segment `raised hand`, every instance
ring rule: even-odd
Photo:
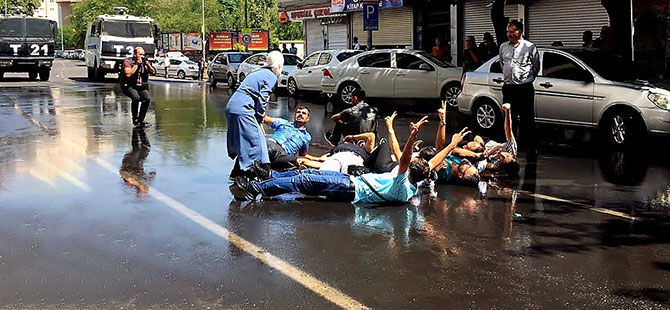
[[[384,119],[386,124],[389,129],[393,127],[393,122],[396,116],[397,116],[397,112],[394,111],[392,115],[385,117],[385,119]]]
[[[428,122],[427,117],[428,119],[428,116],[424,116],[423,118],[418,121],[420,122],[414,123],[410,123],[410,134],[415,135],[418,133],[422,126],[426,124]]]
[[[445,123],[447,106],[447,101],[443,100],[442,103],[441,108],[437,110],[441,125]]]
[[[471,133],[471,131],[468,131],[468,129],[469,128],[465,127],[458,133],[457,133],[452,136],[452,143],[457,144],[458,144],[462,141],[464,137]]]
[[[504,111],[506,112],[511,109],[511,105],[508,103],[506,103],[502,105],[503,112]]]
[[[351,143],[355,142],[353,136],[349,135],[347,136],[345,136],[343,140],[344,142],[348,142]]]

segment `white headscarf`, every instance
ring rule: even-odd
[[[284,58],[282,53],[278,51],[273,51],[268,54],[268,55],[266,59],[266,67],[269,67],[274,72],[277,77],[279,77],[282,71],[284,63]]]

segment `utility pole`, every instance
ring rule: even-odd
[[[206,54],[205,33],[205,0],[202,0],[202,18],[201,39],[202,55],[203,59],[203,72],[202,76],[203,80],[205,80],[207,76],[207,59]]]
[[[248,28],[247,10],[247,0],[245,0],[244,11],[244,27],[247,28]]]

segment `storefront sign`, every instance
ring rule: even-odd
[[[300,21],[310,19],[315,19],[329,16],[333,15],[330,7],[324,7],[322,8],[317,8],[307,9],[301,10],[289,11],[285,13],[287,16],[288,20],[293,21]],[[280,21],[281,21],[283,11],[280,15]]]
[[[368,3],[372,1],[364,0],[331,0],[331,12],[334,13],[344,12],[361,11],[363,10],[363,3]],[[403,5],[403,0],[378,0],[373,2],[379,2],[379,8],[402,7]]]
[[[202,50],[201,37],[200,39],[201,34],[199,33],[185,33],[187,34],[183,34],[183,50]]]
[[[233,32],[213,32],[215,33],[210,33],[209,38],[209,50],[233,50]]]

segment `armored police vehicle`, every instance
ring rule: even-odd
[[[88,26],[85,42],[85,60],[88,72],[88,78],[92,80],[102,80],[107,73],[118,74],[125,58],[132,56],[135,47],[141,47],[145,50],[145,54],[149,60],[153,60],[155,49],[154,34],[159,32],[158,27],[151,18],[126,15],[127,8],[119,7],[113,9],[118,13],[114,15],[100,15]]]
[[[27,72],[30,79],[35,79],[39,76],[40,80],[48,81],[55,54],[55,42],[57,25],[55,21],[39,18],[20,16],[8,16],[6,17],[0,17],[0,78],[3,78],[5,72]]]

